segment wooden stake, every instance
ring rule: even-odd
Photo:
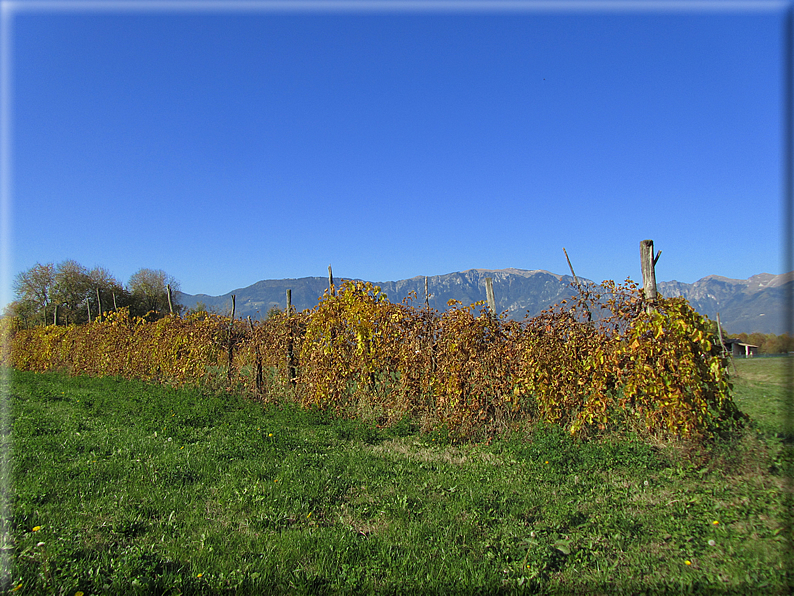
[[[496,309],[494,292],[493,287],[493,277],[485,277],[487,299],[492,316],[496,316]]]
[[[114,310],[118,310],[117,304],[116,301],[116,297],[115,293],[112,294],[113,298]]]
[[[232,305],[228,336],[228,357],[227,380],[230,386],[231,384],[232,374],[233,352],[233,322],[235,314],[236,304],[236,299],[235,295],[231,295]]]
[[[292,386],[296,386],[297,378],[294,354],[294,343],[292,331],[292,325],[290,319],[292,312],[291,289],[286,289],[286,309],[288,320],[287,322],[289,331],[287,342],[287,358],[289,381]],[[331,283],[330,270],[330,265],[329,268],[329,283]]]
[[[57,318],[58,310],[58,306],[56,303],[54,306],[54,324],[56,327],[58,323]]]
[[[574,283],[581,298],[582,296],[582,289],[577,276],[576,276],[566,249],[563,247],[564,253],[574,280]],[[587,315],[587,319],[588,323],[592,321],[592,314],[589,307],[586,303],[582,302],[585,308]]]
[[[173,309],[172,294],[172,293],[170,284],[169,283],[166,287],[167,291],[167,295],[169,308],[169,311],[172,315],[174,311]]]
[[[335,291],[333,279],[332,268],[330,264],[328,267],[328,277],[329,291],[332,296],[335,295]]]
[[[91,323],[91,319],[90,304],[88,300],[86,300],[88,317],[88,321],[89,325]]]
[[[96,291],[98,307],[98,312],[99,316],[101,316],[103,312],[102,307],[99,288],[97,286]]]
[[[721,326],[720,315],[718,311],[717,316],[717,323],[719,339],[721,345],[724,353],[728,352],[723,340],[723,336]],[[734,373],[736,373],[735,363],[733,357],[733,350],[729,354],[730,359]]]
[[[428,279],[426,276],[424,279],[425,299],[426,307],[429,311],[429,300],[428,283]]]
[[[565,248],[563,246],[563,250],[571,272],[574,279],[574,282],[577,287],[578,290],[579,287],[579,282],[573,268],[567,252]]]
[[[643,280],[643,290],[645,298],[649,303],[648,310],[650,312],[657,298],[657,289],[655,273],[655,263],[658,258],[654,260],[654,247],[653,240],[644,240],[640,242],[641,265]]]
[[[719,340],[724,352],[727,352],[727,350],[723,340],[723,336],[722,334],[720,316],[719,312],[718,311],[716,321],[717,323]]]
[[[255,385],[257,393],[262,393],[263,389],[263,373],[261,355],[259,350],[259,346],[254,335],[255,331],[250,315],[247,318],[252,336],[252,341],[254,342],[255,360],[255,368],[254,372],[255,378]]]

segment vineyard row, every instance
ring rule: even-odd
[[[287,393],[304,406],[331,410],[339,414],[367,416],[385,425],[408,417],[427,429],[443,427],[458,435],[490,434],[524,420],[542,420],[563,425],[573,434],[583,435],[615,427],[704,438],[741,416],[731,398],[725,360],[710,334],[708,322],[681,297],[647,301],[636,285],[629,281],[621,286],[609,281],[597,286],[580,286],[578,297],[521,322],[509,321],[476,304],[465,308],[459,302],[444,312],[388,301],[376,286],[362,282],[345,282],[338,292],[326,292],[314,309],[298,313],[286,312],[258,323],[212,314],[170,315],[155,321],[130,316],[124,308],[85,325],[53,326],[10,330],[10,364],[18,369],[37,371],[60,370],[75,374],[120,376],[176,385],[222,385],[265,398],[274,393]]]

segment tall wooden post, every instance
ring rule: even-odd
[[[333,279],[332,268],[330,264],[328,267],[328,277],[329,291],[332,296],[335,295],[335,291]]]
[[[287,358],[289,381],[292,386],[295,386],[297,377],[295,365],[294,350],[291,316],[292,312],[291,289],[286,289],[286,307],[288,331],[287,346]]]
[[[425,297],[426,308],[429,310],[429,298],[428,283],[428,279],[425,275],[424,281]]]
[[[584,299],[582,288],[580,284],[569,257],[566,249],[563,246],[563,250],[568,264],[574,280],[574,283],[579,293],[580,298]],[[589,307],[587,303],[583,301],[582,303],[585,309],[587,317],[587,321],[589,324],[592,320],[592,314]]]
[[[724,343],[719,312],[717,312],[716,317],[717,326],[719,338],[720,343],[723,351],[723,355],[728,354],[733,368],[734,374],[736,374],[736,370],[734,361],[733,356],[733,351],[728,352],[727,348]]]
[[[566,249],[563,247],[564,254],[565,254],[568,265],[573,277],[576,286],[580,291],[580,287],[579,283],[578,278],[575,273]]]
[[[113,297],[114,310],[118,310],[116,299],[116,296],[114,292],[113,295],[112,293]]]
[[[255,336],[255,329],[250,316],[247,317],[254,345],[255,359],[254,378],[256,391],[261,394],[263,391],[264,386],[263,379],[263,371],[261,354],[259,349],[259,345]]]
[[[236,296],[231,294],[232,306],[228,334],[228,357],[227,380],[230,386],[231,385],[232,375],[233,351],[233,323],[236,307]]]
[[[493,277],[485,277],[487,299],[492,316],[496,316],[496,312],[495,297],[493,287]]]
[[[86,301],[88,318],[88,323],[90,324],[91,322],[91,318],[90,303],[87,299]]]
[[[58,306],[56,303],[54,306],[54,325],[57,326],[58,322]]]
[[[642,240],[640,246],[642,277],[643,275],[643,290],[645,299],[649,303],[648,308],[649,313],[652,309],[657,297],[657,289],[655,273],[655,265],[658,259],[658,254],[654,259],[654,245],[653,240]]]
[[[103,312],[102,307],[99,288],[97,286],[96,291],[98,308],[98,312],[99,316],[101,316]]]
[[[172,292],[171,287],[169,283],[166,287],[167,291],[168,304],[170,313],[173,314],[174,310],[173,311]]]

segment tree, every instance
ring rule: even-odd
[[[175,313],[179,313],[184,308],[176,303],[176,293],[180,287],[179,281],[162,270],[155,270],[143,268],[134,273],[128,283],[128,290],[132,296],[133,308],[136,314],[142,315],[152,311],[163,314],[169,312],[168,296],[167,287],[171,286],[172,300]]]
[[[755,332],[750,334],[748,338],[748,343],[759,347],[759,351],[762,351],[763,345],[766,340],[766,336],[759,332]]]
[[[779,336],[781,344],[781,351],[788,353],[794,351],[794,338],[790,337],[787,333],[785,333]]]
[[[92,287],[88,269],[73,260],[69,259],[58,264],[55,271],[55,281],[53,291],[53,301],[59,308],[59,320],[68,323],[83,323],[88,321],[87,307]]]
[[[17,275],[14,281],[14,289],[17,301],[21,303],[20,308],[24,309],[27,318],[31,324],[48,324],[47,315],[52,299],[53,288],[55,281],[55,268],[52,263],[42,264],[36,263],[33,267]]]
[[[97,289],[99,292],[99,298],[101,302],[101,308],[102,312],[113,310],[116,306],[120,307],[129,305],[131,301],[129,294],[123,287],[121,283],[109,271],[103,267],[95,267],[88,274],[92,291],[89,300],[93,306],[92,311],[99,312],[100,305],[96,303],[97,299]]]
[[[38,324],[42,323],[42,314],[36,304],[30,301],[20,300],[16,300],[6,305],[2,317],[7,318],[16,319],[20,327],[27,329]]]

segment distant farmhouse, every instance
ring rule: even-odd
[[[757,355],[759,346],[745,343],[737,339],[725,339],[724,342],[725,346],[732,356],[737,357],[751,357]]]

